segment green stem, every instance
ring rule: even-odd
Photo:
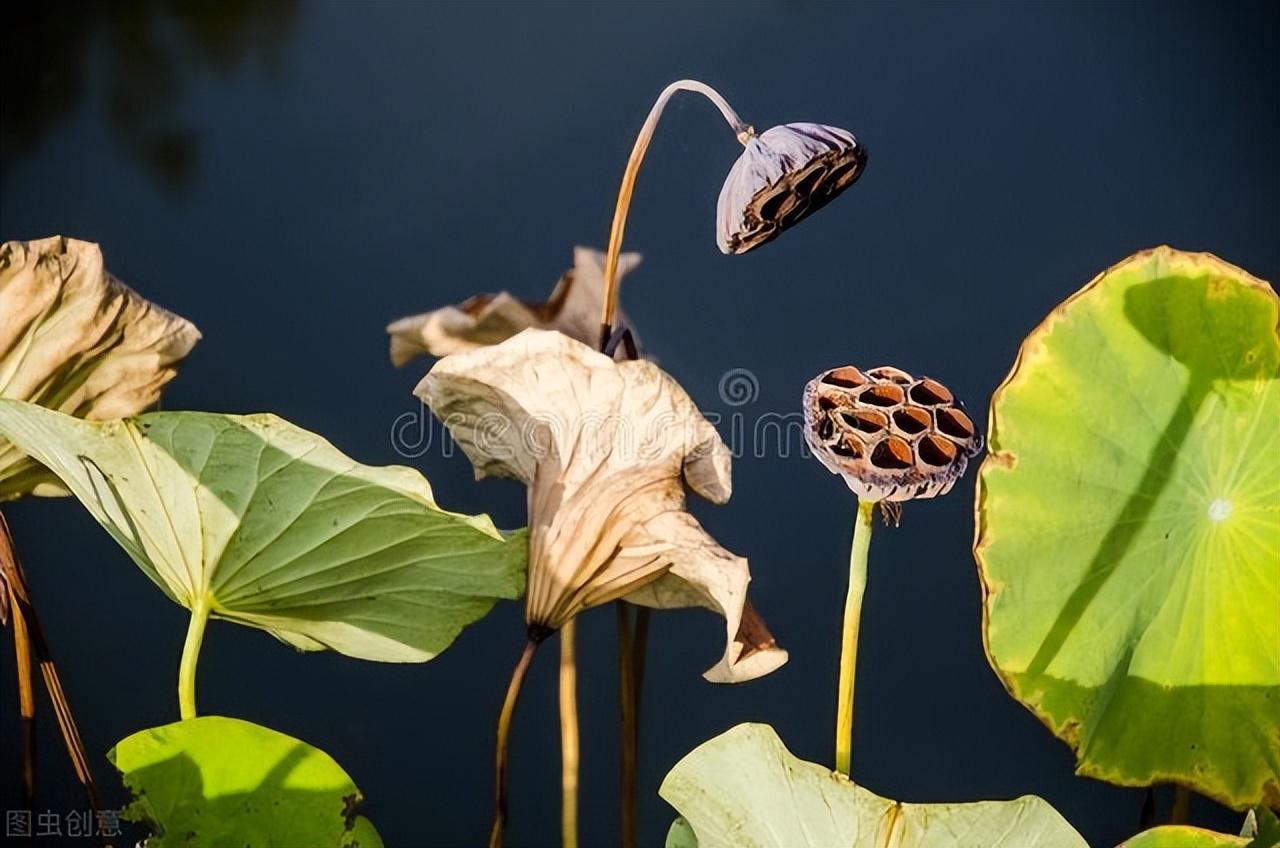
[[[197,717],[195,697],[195,680],[198,657],[210,611],[207,599],[203,596],[198,598],[191,611],[191,616],[182,654],[179,672],[178,690],[180,713],[182,721]]]
[[[854,709],[855,676],[862,601],[866,585],[868,552],[873,525],[874,502],[860,500],[849,559],[849,583],[844,611],[837,711],[836,738],[836,770],[846,776],[850,774]]]

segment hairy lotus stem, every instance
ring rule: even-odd
[[[577,702],[576,631],[576,619],[571,619],[560,629],[561,649],[559,684],[559,704],[561,735],[562,769],[562,848],[578,848],[579,728]]]
[[[207,598],[201,596],[196,601],[191,611],[191,616],[180,662],[178,689],[180,717],[183,721],[197,717],[195,694],[195,683],[198,658],[210,612]]]
[[[512,720],[523,682],[538,644],[531,638],[527,643],[513,671],[498,721],[495,760],[495,813],[488,848],[502,848],[507,815],[507,767],[509,740]]]
[[[841,659],[839,677],[835,747],[836,751],[836,770],[846,776],[850,775],[852,744],[856,666],[862,601],[866,585],[868,553],[873,526],[875,501],[859,500],[849,562],[849,581],[843,618]]]
[[[653,105],[637,137],[623,174],[611,227],[604,272],[605,286],[602,320],[602,346],[606,343],[612,331],[618,301],[617,270],[629,206],[640,166],[666,104],[677,91],[690,91],[702,94],[716,105],[741,143],[745,144],[754,134],[753,128],[744,123],[723,97],[710,86],[695,80],[680,80],[670,84],[662,91]]]

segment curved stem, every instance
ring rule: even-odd
[[[490,848],[502,848],[507,814],[507,764],[509,739],[512,719],[522,685],[537,646],[536,642],[530,640],[526,644],[519,660],[514,668],[500,714],[497,729],[497,740],[495,760],[495,813],[489,843]]]
[[[570,619],[560,630],[561,650],[559,685],[559,703],[561,734],[562,772],[562,848],[578,848],[579,728],[577,702],[576,631],[576,619]]]
[[[178,688],[180,715],[181,720],[196,718],[195,682],[198,657],[210,611],[207,599],[202,596],[197,599],[191,611],[191,616],[180,663]]]
[[[846,776],[850,775],[857,651],[862,602],[866,584],[868,553],[873,524],[875,502],[860,500],[849,559],[849,582],[843,618],[841,660],[840,665],[835,746],[836,750],[836,770]]]
[[[617,285],[617,269],[629,206],[638,172],[659,120],[669,99],[678,91],[689,91],[701,94],[715,104],[741,143],[745,144],[754,134],[754,130],[742,120],[722,96],[712,88],[696,80],[680,80],[670,84],[662,91],[653,105],[635,141],[622,178],[611,226],[605,264],[605,288],[602,318],[602,345],[608,340],[615,319],[618,296]]]

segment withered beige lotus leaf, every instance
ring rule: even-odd
[[[201,335],[192,323],[147,301],[107,272],[97,244],[57,236],[29,242],[13,241],[0,245],[0,398],[28,401],[84,419],[101,420],[130,416],[152,405]],[[0,438],[0,502],[27,495],[66,495],[56,478],[5,440]]]
[[[534,328],[559,331],[573,339],[595,345],[600,333],[600,317],[604,303],[604,254],[600,251],[581,246],[574,248],[574,267],[563,273],[546,302],[525,301],[505,291],[494,294],[478,294],[455,306],[447,306],[428,312],[399,319],[386,327],[390,338],[390,358],[398,368],[423,355],[439,357],[500,343],[525,329]],[[618,274],[624,276],[640,264],[641,256],[637,253],[625,253],[620,258]],[[626,355],[620,348],[619,358]]]
[[[723,658],[704,675],[713,682],[738,682],[764,675],[785,663],[787,656],[747,604],[748,562],[719,546],[685,509],[685,485],[714,503],[725,503],[731,494],[730,457],[727,447],[680,386],[651,362],[617,362],[562,334],[530,329],[497,346],[447,357],[435,365],[416,390],[472,461],[478,476],[510,476],[528,485],[529,562],[526,618],[532,640],[540,641],[583,610],[620,598],[654,607],[704,606],[725,616],[728,642]]]

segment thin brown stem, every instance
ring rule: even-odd
[[[618,602],[616,606],[618,631],[619,663],[620,751],[620,845],[624,848],[635,848],[638,840],[637,833],[638,824],[637,805],[640,694],[642,687],[650,609],[636,606],[635,621],[632,621],[629,604]]]
[[[12,539],[5,517],[0,513],[0,580],[7,588],[10,601],[9,607],[15,623],[15,634],[20,618],[25,626],[28,643],[39,667],[69,756],[77,776],[84,788],[89,806],[96,813],[101,807],[99,794],[89,766],[86,752],[64,691],[46,639],[30,597],[29,586],[13,545]]]
[[[21,763],[22,787],[25,808],[31,810],[36,809],[36,726],[34,682],[30,641],[25,617],[13,591],[9,586],[8,580],[4,579],[0,588],[9,595],[9,606],[12,611],[22,744]]]
[[[578,848],[579,730],[577,698],[576,635],[576,619],[570,619],[560,630],[561,651],[559,683],[559,703],[562,761],[562,848]]]
[[[529,640],[526,645],[513,671],[498,721],[495,763],[495,813],[488,848],[502,848],[507,815],[507,766],[509,739],[512,721],[522,685],[537,646],[536,642]]]
[[[620,848],[634,848],[637,844],[637,816],[636,812],[640,694],[642,689],[650,611],[648,607],[637,606],[634,628],[631,621],[629,610],[631,605],[620,600],[615,602],[618,632],[620,726],[619,731],[620,763]],[[629,332],[625,332],[623,341],[626,345],[626,357],[631,360],[638,359],[638,351]],[[601,350],[609,355],[610,328],[607,324],[603,329],[600,345]]]
[[[677,91],[690,91],[702,94],[715,104],[741,143],[745,144],[753,134],[752,128],[744,123],[723,97],[711,87],[695,80],[680,80],[670,84],[662,91],[653,105],[637,137],[625,168],[618,194],[611,226],[605,264],[605,288],[602,318],[602,346],[607,343],[615,318],[618,297],[617,286],[617,269],[629,207],[640,167],[659,120],[668,101]]]

